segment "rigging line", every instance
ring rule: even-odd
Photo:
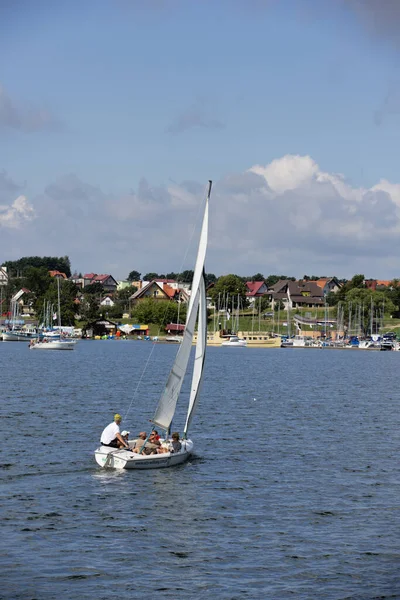
[[[196,229],[196,226],[199,220],[200,210],[207,198],[208,188],[209,183],[205,187],[205,193],[203,193],[203,201],[199,203],[197,213],[190,237],[187,246],[186,251],[182,260],[180,268],[180,274],[181,272],[186,260],[190,245],[192,244],[193,237]],[[131,408],[147,369],[156,345],[156,341],[152,344],[152,348],[144,366],[142,372],[140,376],[137,384],[133,393],[131,401],[125,414],[125,420],[129,413]],[[169,306],[166,306],[164,314],[164,319]],[[161,330],[161,326],[159,324],[158,335],[159,336]]]

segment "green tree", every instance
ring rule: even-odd
[[[66,274],[67,278],[71,276],[71,270],[70,261],[68,256],[60,257],[41,257],[35,256],[33,257],[23,257],[15,261],[8,261],[3,264],[8,268],[8,270],[10,277],[20,277],[25,275],[26,271],[29,267],[42,268],[49,270],[57,270]]]
[[[359,329],[365,334],[369,333],[371,328],[371,318],[374,324],[373,329],[383,318],[383,311],[387,314],[392,314],[396,307],[383,291],[375,291],[370,289],[353,287],[347,294],[345,302],[343,303],[344,313],[344,319],[347,324],[347,327],[351,326],[351,333]]]
[[[141,275],[141,273],[137,271],[134,270],[130,272],[127,279],[129,281],[140,281]]]
[[[243,308],[247,307],[247,300],[246,295],[247,289],[245,284],[239,276],[232,274],[229,275],[221,276],[210,290],[210,295],[215,305],[220,308],[230,309],[231,310],[237,308],[239,297],[239,306]]]
[[[264,275],[260,273],[257,273],[254,275],[249,279],[246,279],[254,282],[264,281]]]
[[[205,284],[207,288],[210,284],[217,282],[217,277],[212,273],[206,273],[205,276]]]
[[[146,281],[151,281],[159,278],[159,275],[157,273],[153,272],[150,272],[143,276],[143,280]]]
[[[75,318],[78,309],[76,302],[77,292],[78,291],[76,286],[72,281],[60,279],[60,307],[61,311],[60,315],[62,325],[69,326],[74,326]],[[48,303],[52,304],[54,312],[57,314],[57,319],[54,320],[54,324],[58,325],[58,283],[56,279],[52,278],[50,284],[44,295],[39,298],[38,299],[35,306],[39,319],[42,316],[44,307]]]
[[[169,300],[156,300],[152,298],[145,298],[145,299],[138,301],[132,309],[132,318],[135,322],[144,324],[153,323],[164,327],[169,323],[184,323],[186,318],[186,306],[182,304],[180,305]]]
[[[183,282],[184,283],[192,283],[194,272],[193,270],[186,270],[179,274],[179,281]]]

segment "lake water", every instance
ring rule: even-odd
[[[101,432],[117,411],[126,417],[121,425],[134,433],[147,428],[177,347],[134,341],[79,341],[74,352],[31,352],[26,343],[0,343],[1,371],[1,469],[2,541],[0,598],[21,600],[138,598],[251,599],[347,599],[400,598],[400,401],[398,385],[400,353],[304,349],[209,348],[203,390],[191,432],[197,455],[185,465],[172,469],[137,472],[98,469],[93,456]],[[185,407],[181,405],[173,428],[181,430]]]

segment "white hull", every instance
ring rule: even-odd
[[[3,341],[19,341],[26,342],[37,338],[37,334],[28,334],[13,332],[4,332],[2,333]]]
[[[155,469],[172,467],[184,463],[190,456],[193,450],[193,442],[190,440],[182,441],[182,450],[178,453],[168,453],[149,455],[139,454],[123,449],[119,450],[105,446],[101,446],[95,450],[95,460],[99,466],[105,468],[128,469]]]
[[[234,339],[230,338],[230,339],[221,343],[221,346],[228,347],[246,347],[247,345],[247,341],[243,339],[236,338]]]
[[[168,336],[165,338],[165,342],[174,343],[181,343],[183,338],[182,337],[174,336]]]
[[[76,343],[76,341],[71,341],[51,340],[47,342],[37,342],[30,345],[30,349],[41,350],[74,350]]]

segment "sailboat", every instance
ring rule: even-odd
[[[203,377],[207,340],[207,322],[206,291],[204,275],[204,266],[207,246],[209,201],[213,182],[209,181],[208,191],[206,199],[191,292],[183,337],[165,386],[152,420],[153,426],[166,432],[165,438],[160,440],[162,446],[165,452],[158,454],[135,453],[127,449],[117,449],[107,446],[101,446],[95,450],[95,459],[98,465],[105,468],[110,467],[121,469],[146,469],[165,468],[178,465],[186,461],[192,453],[194,448],[193,441],[187,437],[197,404]],[[181,444],[180,452],[170,452],[168,436],[185,375],[188,367],[195,327],[197,318],[198,323],[197,340],[195,350],[192,380],[187,413]],[[135,442],[130,442],[131,447]]]
[[[68,340],[62,337],[61,318],[60,291],[60,281],[61,280],[57,279],[58,307],[57,313],[58,323],[59,339],[53,337],[48,337],[44,336],[40,341],[32,340],[29,345],[29,349],[42,350],[72,350],[75,348],[76,342],[75,340]]]

